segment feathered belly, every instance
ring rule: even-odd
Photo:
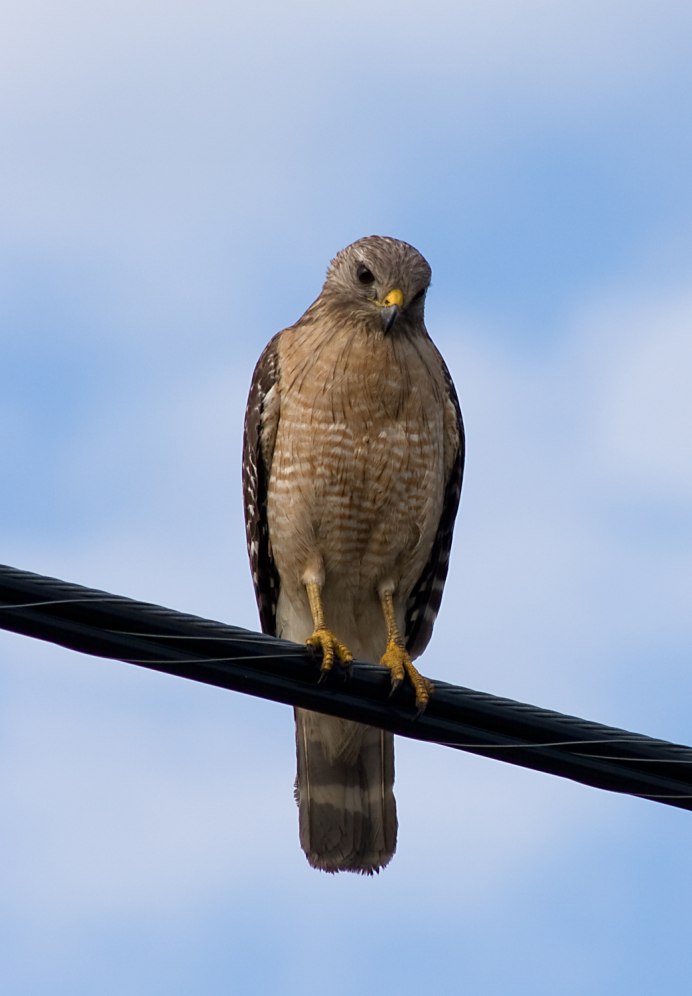
[[[344,423],[331,423],[309,433],[296,432],[297,427],[284,426],[292,444],[284,449],[287,454],[273,468],[268,511],[273,552],[283,582],[289,573],[299,580],[306,562],[317,553],[323,562],[326,585],[335,593],[376,597],[377,586],[390,579],[404,599],[418,578],[430,552],[441,510],[442,455],[439,434],[407,431],[406,423],[391,423],[374,431],[356,433]]]

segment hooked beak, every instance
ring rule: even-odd
[[[388,293],[382,302],[381,311],[381,318],[385,335],[388,334],[395,323],[400,313],[401,308],[404,302],[404,297],[401,289],[395,288]]]

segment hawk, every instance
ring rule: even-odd
[[[254,371],[246,411],[243,454],[243,485],[248,551],[263,632],[314,647],[321,655],[323,672],[356,658],[389,667],[394,689],[405,679],[413,685],[419,711],[426,706],[433,687],[412,664],[429,642],[447,574],[454,522],[460,497],[464,456],[464,431],[458,400],[449,372],[424,325],[424,304],[432,273],[426,259],[409,244],[389,237],[369,236],[350,245],[332,259],[321,294],[294,325],[278,333],[264,349]],[[297,775],[295,788],[301,845],[311,866],[330,872],[343,870],[371,874],[388,864],[396,848],[393,734],[353,722],[296,708]]]

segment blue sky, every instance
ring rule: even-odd
[[[685,2],[464,2],[255,5],[238,10],[221,3],[29,3],[8,12],[0,41],[0,434],[3,450],[0,528],[2,562],[254,628],[257,618],[245,556],[239,481],[242,415],[252,367],[267,338],[297,318],[319,292],[328,260],[345,244],[371,232],[402,237],[418,246],[434,268],[427,323],[455,378],[468,428],[467,475],[445,601],[422,668],[432,676],[683,743],[692,743],[692,455],[692,283],[691,9]],[[690,987],[689,895],[692,884],[691,815],[431,746],[397,741],[398,855],[377,880],[323,876],[309,869],[297,844],[292,719],[288,709],[0,633],[0,852],[0,987],[13,996],[110,994],[341,993],[687,993]]]

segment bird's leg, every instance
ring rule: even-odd
[[[391,675],[392,693],[397,689],[407,675],[414,689],[416,705],[419,714],[425,710],[434,687],[430,681],[418,672],[414,666],[396,622],[392,591],[385,590],[380,593],[380,600],[385,619],[387,631],[387,647],[379,663],[389,668]]]
[[[315,649],[321,649],[322,653],[321,671],[323,676],[332,669],[335,657],[341,666],[346,667],[352,662],[353,656],[350,650],[325,626],[320,584],[314,581],[307,581],[305,585],[314,627],[314,631],[307,641],[308,646]]]

